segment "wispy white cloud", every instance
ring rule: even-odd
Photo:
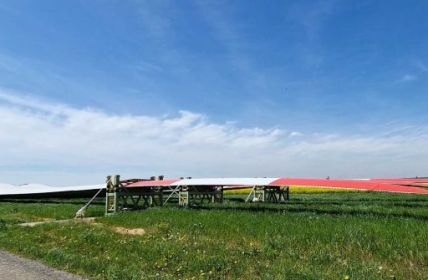
[[[304,63],[312,67],[318,67],[324,63],[323,49],[320,43],[321,32],[325,27],[327,21],[346,1],[326,0],[324,1],[297,1],[293,3],[287,11],[288,18],[299,27],[300,27],[306,39],[302,45],[301,56]]]
[[[418,76],[411,74],[406,74],[402,76],[399,80],[401,82],[409,82],[418,80]]]
[[[333,0],[328,0],[324,1],[310,1],[305,3],[297,2],[291,7],[290,12],[290,16],[293,20],[302,25],[307,36],[310,41],[318,39],[320,29],[322,28],[325,21],[337,8],[340,2]]]
[[[225,50],[225,61],[236,76],[241,89],[246,95],[251,96],[250,100],[254,103],[270,106],[273,102],[269,96],[265,94],[268,89],[270,84],[278,84],[277,78],[263,71],[260,66],[257,66],[255,61],[248,52],[248,48],[252,45],[247,41],[245,31],[242,24],[234,16],[236,11],[231,3],[216,1],[194,1],[200,16],[206,22],[213,33],[213,37],[219,42],[219,49]],[[284,83],[285,76],[281,75],[281,83]]]
[[[421,71],[427,73],[428,73],[428,66],[421,60],[416,60],[414,63],[417,68]]]
[[[427,127],[410,127],[400,133],[365,136],[351,135],[303,134],[276,128],[243,128],[232,122],[212,123],[207,116],[182,110],[177,116],[159,117],[140,115],[122,115],[89,108],[81,109],[39,101],[16,93],[3,90],[0,94],[0,146],[2,150],[0,180],[18,184],[36,180],[52,184],[82,183],[101,181],[103,176],[113,172],[138,177],[161,173],[172,176],[188,175],[199,176],[311,176],[353,177],[425,175],[428,139]]]
[[[291,137],[299,137],[304,135],[302,133],[297,131],[294,131],[289,134]]]
[[[164,15],[168,12],[171,12],[172,6],[171,1],[157,0],[155,1],[149,0],[147,1],[134,1],[138,12],[140,16],[140,19],[143,25],[153,38],[164,40],[170,33],[171,29],[171,23],[170,18]]]

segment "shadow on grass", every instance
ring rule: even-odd
[[[373,205],[380,206],[391,206],[397,207],[420,208],[428,208],[428,200],[407,200],[403,202],[394,200],[389,200],[391,201],[378,199],[372,200],[368,199],[354,200],[342,200],[336,199],[338,200],[291,200],[286,202],[285,204],[290,205],[309,205],[313,206],[318,205],[330,205],[349,206],[353,206],[358,205],[365,202],[377,203]],[[227,200],[232,202],[243,203],[246,201],[242,198],[228,198]]]
[[[265,206],[250,207],[234,206],[230,206],[215,207],[203,205],[194,205],[189,207],[190,209],[201,210],[222,210],[241,211],[252,212],[275,213],[309,213],[322,215],[345,216],[358,216],[365,217],[388,218],[401,218],[418,220],[423,221],[428,221],[428,216],[408,213],[382,213],[378,211],[368,210],[360,211],[362,210],[344,209],[317,209],[305,207],[297,208],[273,208]]]
[[[383,206],[387,207],[391,206],[396,207],[420,208],[427,208],[428,206],[428,201],[426,204],[422,201],[397,202],[393,201],[377,201],[375,205],[374,203],[373,205],[378,206]],[[289,205],[329,205],[350,206],[357,206],[361,204],[361,201],[341,201],[343,202],[337,201],[314,201],[306,202],[300,201],[297,201],[293,202],[289,202]]]

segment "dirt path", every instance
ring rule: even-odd
[[[45,265],[39,262],[27,259],[2,251],[0,251],[0,280],[27,280],[31,279],[38,280],[54,280],[58,279],[67,280],[82,280],[85,279],[68,273],[56,270]]]

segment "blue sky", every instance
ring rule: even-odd
[[[293,154],[281,155],[281,160],[299,162],[298,167],[275,169],[271,166],[237,166],[247,150],[236,154],[236,162],[227,168],[218,163],[187,166],[179,171],[197,175],[233,175],[228,170],[237,170],[237,175],[320,176],[413,176],[412,171],[423,172],[423,150],[402,151],[409,146],[419,147],[420,141],[426,139],[428,92],[428,1],[147,1],[13,1],[0,2],[0,103],[9,116],[25,113],[29,119],[4,123],[2,128],[15,127],[40,117],[39,127],[53,126],[44,136],[51,138],[49,134],[65,134],[64,129],[78,113],[97,112],[95,119],[122,117],[127,121],[142,118],[160,122],[178,120],[185,122],[192,116],[188,133],[204,127],[220,127],[230,141],[245,133],[247,141],[257,140],[260,133],[270,141],[254,142],[262,154],[270,147],[272,155],[266,162],[280,160],[278,150]],[[6,180],[12,180],[19,174],[29,180],[47,180],[53,173],[58,174],[58,168],[69,174],[70,182],[78,181],[73,175],[83,163],[66,154],[61,161],[36,155],[42,150],[38,144],[26,148],[27,157],[11,152],[0,164],[7,170],[0,174]],[[135,151],[138,157],[150,159],[144,170],[177,175],[177,165],[159,164],[159,159],[145,149]],[[331,145],[337,141],[342,141],[340,147],[331,146],[330,157],[313,158],[295,147],[310,144],[315,154],[321,147],[312,145]],[[135,163],[123,163],[99,167],[100,174],[112,169],[134,175],[142,167]],[[176,158],[198,160],[199,152],[212,149],[211,142]],[[380,141],[390,148],[373,159],[370,141]],[[72,143],[62,145],[62,139],[56,139],[46,153],[69,150]],[[360,168],[356,172],[342,168],[342,157],[350,157]],[[14,141],[7,139],[0,143],[4,148],[21,145],[17,135]],[[394,157],[394,166],[386,164],[382,170],[373,167]],[[88,152],[88,158],[100,160],[104,155]],[[165,145],[178,141],[179,131],[173,138],[166,140]],[[59,114],[64,124],[51,123]],[[79,132],[67,127],[70,138]],[[127,131],[126,136],[137,140],[139,136]],[[256,161],[263,156],[254,153],[250,159]],[[368,140],[364,148],[354,143]],[[225,141],[219,149],[224,150],[229,143]],[[87,170],[95,167],[89,165],[80,169]],[[96,180],[88,174],[85,180]],[[390,137],[404,137],[400,141]]]

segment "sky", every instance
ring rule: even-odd
[[[125,177],[147,177],[153,175],[207,177],[254,177],[258,176],[354,178],[428,176],[428,2],[424,0],[400,1],[301,0],[297,1],[169,1],[165,0],[143,1],[106,0],[100,1],[43,1],[6,0],[0,3],[0,182],[19,184],[33,182],[60,185],[103,182],[106,175],[117,173]]]

